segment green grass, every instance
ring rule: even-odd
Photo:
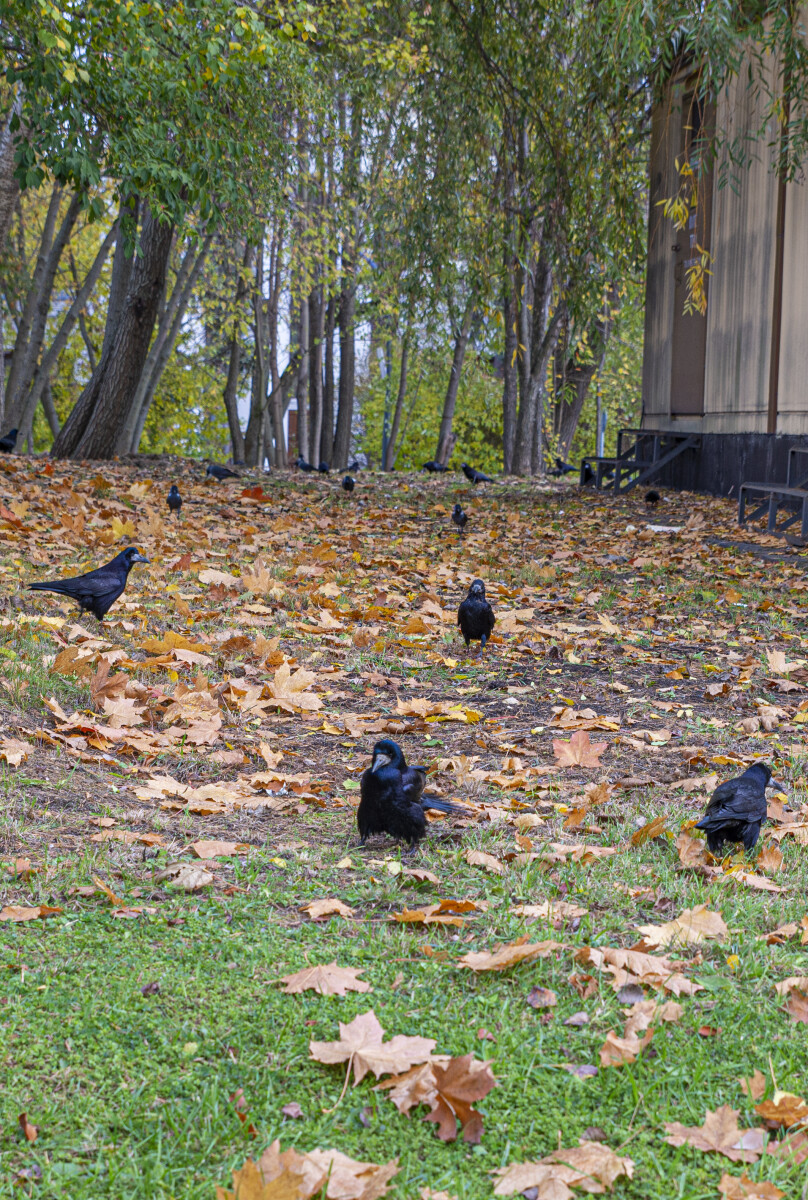
[[[770,948],[755,937],[805,908],[795,895],[771,898],[727,884],[711,886],[676,869],[670,844],[652,843],[588,867],[513,867],[501,878],[466,866],[461,853],[469,846],[501,851],[510,839],[501,830],[472,830],[461,846],[433,840],[417,861],[438,873],[441,889],[404,884],[383,866],[384,849],[356,852],[347,816],[306,814],[299,824],[300,850],[282,852],[286,868],[271,863],[278,847],[270,844],[227,876],[247,893],[164,899],[153,917],[118,921],[99,900],[86,901],[84,910],[33,925],[0,926],[0,1152],[4,1165],[0,1196],[20,1195],[12,1174],[36,1163],[43,1173],[34,1194],[82,1200],[201,1199],[274,1138],[303,1150],[332,1146],[361,1159],[401,1161],[394,1194],[409,1198],[425,1185],[470,1198],[491,1196],[491,1169],[574,1144],[589,1126],[598,1126],[638,1164],[633,1182],[618,1182],[614,1194],[631,1200],[712,1199],[727,1161],[663,1142],[665,1120],[701,1125],[706,1110],[727,1102],[742,1110],[741,1124],[756,1122],[737,1080],[771,1064],[779,1088],[803,1093],[808,1063],[805,1034],[781,1009],[771,983],[787,973],[808,973],[808,952],[797,944]],[[625,944],[631,924],[665,920],[648,900],[637,901],[614,885],[653,885],[674,911],[702,901],[721,909],[731,932],[727,943],[707,945],[687,970],[706,990],[687,1000],[680,1024],[661,1026],[643,1060],[581,1081],[559,1068],[563,1062],[595,1063],[607,1030],[621,1029],[625,1014],[605,975],[596,997],[584,1002],[568,984],[575,946]],[[373,1006],[388,1036],[419,1033],[436,1039],[438,1052],[492,1058],[499,1084],[481,1104],[486,1128],[480,1147],[441,1143],[419,1109],[409,1120],[366,1080],[339,1101],[344,1071],[309,1061],[308,1041],[337,1039],[338,1025]],[[30,881],[31,903],[41,902],[99,870],[121,894],[137,882],[148,894],[152,862],[134,868],[120,845],[94,848]],[[463,952],[511,940],[528,930],[533,938],[556,936],[572,948],[504,974],[475,975],[452,965]],[[283,995],[277,979],[308,964],[332,961],[363,968],[373,993],[336,998]],[[387,921],[390,911],[433,901],[438,894],[489,900],[489,913],[470,918],[465,928],[413,930]],[[559,932],[512,916],[512,905],[561,894],[591,908],[576,932]],[[338,895],[365,919],[317,925],[298,917],[297,905],[325,895]],[[747,1172],[795,1194],[800,1174],[765,1158]],[[547,1021],[525,1002],[534,983],[554,989],[559,1003]],[[229,1098],[242,1088],[257,1137],[249,1137]],[[27,1146],[16,1123],[22,1110],[39,1129],[37,1143]],[[787,846],[786,879],[800,879],[798,853]],[[565,1027],[564,1019],[583,1008],[591,1017],[584,1029]],[[306,1120],[287,1120],[280,1109],[296,1100]],[[447,952],[447,962],[423,956],[423,943]],[[722,1029],[717,1038],[703,1039],[696,1031],[705,1024]],[[357,869],[335,869],[347,849]],[[156,980],[160,993],[143,997],[140,988]],[[725,960],[732,953],[741,960],[733,973]],[[478,1040],[480,1028],[492,1032],[495,1042]],[[325,833],[330,849],[316,849]]]

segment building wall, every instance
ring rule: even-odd
[[[714,257],[708,297],[704,419],[701,427],[704,432],[767,432],[771,319],[774,295],[775,233],[778,182],[775,170],[778,129],[769,129],[766,138],[755,142],[751,164],[733,169],[725,158],[717,164],[714,187],[712,252]],[[764,102],[743,71],[718,98],[717,127],[728,139],[754,137],[762,125]],[[773,83],[774,67],[771,58],[765,61]]]
[[[782,323],[778,397],[777,432],[787,434],[808,434],[808,183],[794,182],[787,185],[785,216],[785,245],[782,302]]]
[[[649,196],[648,238],[643,368],[643,409],[647,424],[656,427],[656,419],[668,420],[670,410],[670,398],[674,284],[673,273],[674,264],[669,246],[676,236],[669,218],[664,216],[661,202],[675,194],[679,183],[675,162],[679,147],[680,107],[684,86],[674,83],[668,90],[667,98],[653,109],[652,120]]]

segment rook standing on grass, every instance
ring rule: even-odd
[[[715,855],[720,854],[723,844],[742,842],[746,851],[751,850],[757,842],[762,824],[766,819],[767,813],[766,789],[770,784],[772,771],[765,763],[755,763],[739,776],[720,784],[713,793],[704,816],[695,827],[706,831],[709,851]]]
[[[407,841],[413,849],[426,832],[425,810],[430,809],[446,813],[461,813],[463,809],[447,801],[424,794],[426,771],[425,767],[409,767],[400,746],[388,738],[375,743],[371,767],[361,776],[361,800],[356,814],[361,843],[371,834],[386,833],[395,838]]]
[[[469,587],[468,595],[459,606],[458,615],[458,624],[468,648],[471,640],[479,640],[483,649],[494,627],[495,616],[491,607],[485,597],[485,587],[482,580],[476,578]]]
[[[58,581],[31,583],[28,590],[47,591],[66,596],[77,601],[81,611],[90,611],[100,622],[125,589],[130,569],[134,563],[149,563],[148,559],[134,547],[128,547],[106,565],[82,575]]]

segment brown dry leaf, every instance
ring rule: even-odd
[[[311,989],[321,995],[334,995],[343,996],[349,991],[364,993],[372,990],[369,984],[359,978],[365,969],[360,969],[340,967],[336,962],[307,967],[293,974],[281,977],[281,982],[285,983],[284,992],[288,994],[297,994]]]
[[[352,917],[354,910],[336,898],[323,898],[309,903],[300,907],[299,911],[307,913],[314,921],[326,920],[332,916]]]
[[[208,860],[218,857],[230,857],[238,854],[249,853],[251,847],[245,844],[226,841],[201,839],[191,843],[188,848],[201,860]]]
[[[653,947],[665,947],[671,945],[682,945],[699,944],[709,939],[721,939],[728,935],[728,929],[719,912],[711,912],[704,903],[692,909],[686,909],[674,920],[660,926],[650,925],[642,925],[638,927],[646,944]]]
[[[408,1071],[412,1066],[429,1060],[435,1047],[434,1039],[397,1035],[385,1043],[383,1029],[372,1009],[347,1024],[339,1023],[340,1040],[332,1042],[310,1041],[310,1057],[316,1061],[327,1064],[348,1063],[348,1072],[353,1067],[354,1085],[358,1084],[369,1071],[378,1077],[383,1074],[398,1074]]]
[[[55,906],[41,905],[30,907],[15,905],[6,905],[0,911],[0,921],[23,922],[38,919],[45,918],[62,913],[63,908]]]
[[[658,836],[666,831],[667,818],[663,816],[657,816],[637,830],[631,837],[630,841],[632,846],[637,847]]]
[[[754,1109],[764,1120],[769,1128],[774,1129],[802,1126],[808,1123],[808,1106],[803,1098],[787,1092],[775,1091],[774,1098],[757,1104]]]
[[[766,845],[758,856],[756,865],[759,870],[769,873],[778,873],[782,868],[784,859],[781,851],[776,846]]]
[[[808,1024],[808,990],[794,988],[789,993],[785,1008],[792,1020],[797,1023],[803,1023]]]
[[[544,1009],[553,1007],[557,1005],[557,996],[552,990],[544,987],[533,986],[528,994],[527,999],[527,1004],[536,1009]]]
[[[593,965],[599,969],[603,967],[613,974],[612,988],[617,991],[627,984],[636,983],[655,988],[661,988],[676,995],[690,995],[703,990],[703,986],[689,980],[678,970],[677,965],[667,957],[648,954],[638,950],[602,947],[583,947],[574,954],[578,961]]]
[[[198,891],[213,884],[214,876],[202,867],[191,863],[174,863],[168,865],[165,869],[156,873],[155,878],[156,883],[169,882],[188,892]]]
[[[619,1155],[601,1142],[586,1141],[570,1149],[560,1149],[535,1162],[517,1163],[493,1171],[497,1181],[493,1191],[495,1196],[506,1196],[536,1188],[536,1200],[569,1200],[573,1195],[571,1187],[579,1187],[591,1194],[599,1194],[612,1189],[615,1182],[622,1176],[631,1179],[635,1170],[633,1160]]]
[[[439,878],[432,872],[422,868],[403,868],[402,875],[412,878],[419,883],[429,882],[435,885],[439,885]]]
[[[588,909],[570,902],[559,900],[554,901],[548,900],[536,905],[517,905],[512,909],[513,915],[533,919],[545,918],[551,921],[555,920],[568,921],[582,917],[588,914]]]
[[[115,907],[120,907],[125,906],[125,901],[119,897],[105,882],[95,875],[91,875],[92,881],[98,890],[102,892]]]
[[[741,869],[726,872],[723,878],[728,881],[736,880],[753,889],[773,893],[784,893],[788,891],[788,887],[775,884],[764,876]]]
[[[757,1101],[761,1100],[766,1090],[766,1078],[760,1070],[756,1069],[750,1079],[740,1078],[739,1083],[743,1092],[751,1099]]]
[[[493,855],[481,851],[468,849],[465,853],[464,858],[469,865],[480,866],[496,874],[501,874],[505,873],[506,868],[504,864]]]
[[[764,1151],[766,1140],[765,1131],[757,1128],[741,1129],[736,1122],[740,1111],[723,1104],[716,1111],[707,1111],[703,1127],[688,1127],[678,1122],[664,1123],[668,1135],[664,1141],[673,1146],[689,1145],[706,1152],[719,1153],[735,1162],[755,1163]]]
[[[483,951],[468,953],[458,960],[457,966],[477,971],[504,971],[520,963],[546,957],[555,950],[564,948],[563,944],[550,940],[537,943],[529,943],[525,937],[491,952]]]
[[[399,923],[431,925],[429,924],[451,925],[461,929],[465,926],[465,921],[459,916],[443,911],[441,904],[434,904],[421,909],[410,910],[405,908],[402,912],[391,914],[390,919]]]
[[[18,739],[7,737],[3,737],[0,743],[0,760],[4,760],[9,766],[17,767],[30,756],[33,750],[33,746],[26,742]]]
[[[38,1128],[29,1121],[25,1112],[21,1112],[18,1117],[18,1123],[27,1142],[32,1143],[36,1141],[38,1136]]]
[[[650,1041],[653,1035],[653,1030],[648,1030],[641,1039],[636,1032],[627,1032],[625,1037],[619,1037],[614,1030],[609,1030],[604,1043],[599,1052],[600,1062],[602,1067],[618,1066],[633,1063],[642,1050]]]
[[[787,1194],[771,1183],[765,1181],[757,1182],[751,1181],[745,1173],[738,1177],[724,1173],[718,1185],[719,1194],[727,1200],[778,1200]]]
[[[296,710],[313,711],[322,709],[322,699],[308,690],[315,681],[316,675],[301,668],[292,673],[288,662],[284,661],[277,669],[272,680],[268,682],[267,687],[272,698],[270,703],[286,711],[292,712]]]
[[[601,766],[600,757],[607,748],[608,742],[591,743],[589,734],[586,730],[573,733],[569,742],[554,739],[552,745],[558,767],[571,767],[578,766],[586,768],[596,768]]]
[[[469,1054],[461,1057],[451,1059],[445,1067],[436,1063],[432,1066],[436,1091],[432,1110],[424,1119],[437,1125],[438,1136],[443,1142],[456,1141],[458,1124],[462,1131],[463,1139],[467,1144],[476,1145],[480,1143],[483,1130],[482,1115],[473,1107],[473,1103],[482,1099],[496,1086],[496,1080],[490,1070],[490,1063],[476,1060]]]
[[[241,1171],[233,1171],[234,1191],[217,1187],[217,1200],[306,1200],[321,1193],[329,1200],[377,1200],[387,1192],[387,1185],[398,1171],[398,1160],[381,1165],[353,1160],[336,1150],[314,1150],[302,1155],[293,1149],[281,1151],[279,1142],[275,1141],[265,1150],[257,1165],[249,1159]]]
[[[707,846],[705,841],[692,835],[685,831],[677,836],[675,843],[679,856],[680,864],[690,868],[706,866],[708,861],[707,856]]]

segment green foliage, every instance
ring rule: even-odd
[[[487,356],[469,348],[463,368],[453,427],[458,439],[449,464],[458,469],[461,461],[468,461],[486,472],[501,471],[502,416],[501,402],[502,384],[488,364]],[[420,469],[422,463],[434,457],[452,352],[449,342],[439,341],[411,353],[408,374],[408,386],[397,446],[396,469]],[[375,466],[380,463],[386,380],[376,365],[372,363],[369,372],[356,384],[364,431],[360,446]],[[395,345],[391,385],[391,409],[395,404],[399,377],[400,347]]]
[[[616,316],[601,371],[593,378],[573,442],[569,460],[575,465],[584,454],[594,453],[596,446],[596,422],[597,396],[600,391],[602,408],[607,414],[605,449],[606,455],[616,453],[617,434],[622,427],[638,427],[641,417],[642,373],[644,322],[643,283],[638,283],[629,288],[623,304]]]

